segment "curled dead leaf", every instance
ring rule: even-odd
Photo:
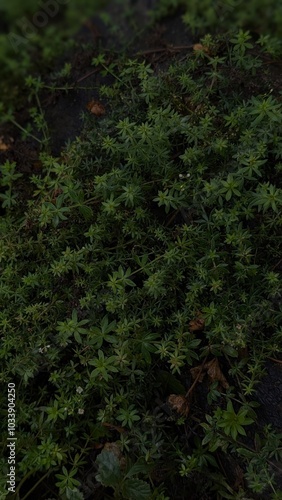
[[[217,358],[215,358],[210,361],[206,363],[202,366],[202,365],[197,366],[189,370],[193,379],[198,379],[199,383],[203,381],[205,375],[208,375],[210,382],[218,381],[223,388],[226,389],[230,386],[229,385],[225,377],[222,372]]]
[[[204,327],[205,323],[203,319],[197,318],[199,319],[191,320],[189,323],[189,329],[191,332],[194,331],[200,331],[204,329]]]
[[[194,379],[198,378],[198,381],[201,382],[203,381],[205,375],[205,371],[203,370],[201,365],[190,369],[190,373],[191,373],[193,379],[196,380]],[[200,372],[200,376],[199,374]]]
[[[4,152],[10,149],[11,147],[11,143],[14,142],[13,138],[9,137],[7,141],[2,135],[0,138],[0,151],[3,152]]]
[[[229,385],[227,381],[220,368],[219,363],[217,358],[214,358],[214,359],[207,363],[206,365],[207,373],[212,382],[217,381],[221,384],[223,388],[228,389]]]
[[[188,402],[185,396],[172,394],[168,397],[168,403],[171,407],[175,411],[183,416],[187,416],[188,415],[190,410]]]
[[[196,318],[190,321],[189,324],[189,329],[191,332],[194,331],[199,331],[203,330],[205,325],[205,321],[202,316],[202,314],[199,310],[196,314]]]
[[[87,105],[87,109],[94,115],[99,117],[104,115],[105,113],[105,108],[99,101],[95,100],[91,100]]]
[[[193,50],[196,51],[204,51],[205,53],[209,53],[209,49],[201,44],[199,43],[197,43],[193,45]]]

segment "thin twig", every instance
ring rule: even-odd
[[[95,70],[93,70],[87,74],[77,80],[76,81],[73,85],[75,85],[86,79],[94,74],[99,71],[99,68],[95,68]]]
[[[189,45],[187,46],[168,46],[163,48],[149,49],[144,51],[138,52],[134,55],[144,55],[162,52],[172,52],[184,50],[193,48],[193,45]]]
[[[272,268],[272,271],[274,269],[281,264],[282,260],[281,258]]]
[[[267,359],[268,359],[275,362],[279,364],[282,364],[282,360],[279,360],[271,357],[267,357]]]
[[[179,209],[176,209],[173,213],[171,217],[170,217],[168,221],[165,225],[167,227],[171,224],[179,212]]]
[[[208,356],[206,356],[202,364],[198,374],[192,385],[188,391],[187,392],[185,396],[185,397],[187,400],[189,396],[192,392],[200,377],[204,368],[205,364],[207,360]]]

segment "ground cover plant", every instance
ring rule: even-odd
[[[99,86],[99,99],[93,99],[84,110],[84,130],[58,157],[50,153],[49,131],[41,104],[45,92],[54,93],[59,87],[71,93],[72,68],[65,63],[51,86],[48,74],[25,74],[26,92],[34,106],[29,124],[16,122],[13,100],[3,107],[3,122],[23,127],[24,139],[39,145],[36,169],[26,174],[19,162],[11,161],[8,144],[1,167],[0,263],[1,267],[1,413],[2,457],[1,495],[12,497],[7,488],[7,383],[16,383],[17,480],[14,499],[41,498],[81,499],[85,498],[150,499],[232,499],[281,498],[282,430],[260,423],[256,389],[265,374],[266,359],[278,364],[281,353],[281,229],[282,113],[280,85],[269,75],[271,56],[265,38],[254,39],[248,30],[235,29],[227,34],[205,35],[195,40],[190,47],[163,68],[142,55],[131,56],[97,47],[91,61],[92,69],[103,73],[108,82]]]

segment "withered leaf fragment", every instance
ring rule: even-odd
[[[204,320],[202,319],[196,319],[189,322],[189,330],[192,331],[199,331],[203,330],[204,326]]]
[[[197,43],[193,45],[193,50],[197,52],[198,51],[202,51],[206,53],[209,53],[209,49],[205,46],[204,47],[201,43]]]
[[[4,152],[10,149],[11,147],[11,143],[14,142],[13,138],[10,137],[8,141],[5,140],[3,136],[1,136],[0,139],[0,151],[3,152]]]
[[[187,416],[188,415],[190,410],[188,402],[185,396],[172,394],[168,397],[168,402],[172,409],[176,411],[178,413],[183,416]]]
[[[194,331],[199,331],[203,330],[205,325],[205,321],[202,317],[202,315],[200,311],[198,311],[196,315],[197,317],[189,322],[189,329],[191,332]]]
[[[210,361],[204,364],[203,368],[202,365],[195,367],[190,370],[191,376],[192,374],[193,379],[196,379],[200,371],[201,371],[201,373],[198,379],[199,382],[202,382],[204,378],[205,374],[207,374],[211,382],[218,381],[221,385],[221,386],[226,389],[230,386],[229,385],[227,381],[220,368],[219,363],[217,358],[215,358]]]
[[[193,380],[194,380],[197,378],[199,382],[202,382],[206,373],[205,368],[205,364],[203,368],[202,369],[202,365],[200,365],[195,367],[194,367],[190,369],[190,372],[192,376]]]
[[[217,358],[214,358],[214,359],[207,363],[206,365],[207,369],[207,373],[212,382],[217,381],[219,381],[223,388],[228,389],[229,385],[220,368],[219,363]]]
[[[99,101],[95,100],[91,100],[87,105],[87,109],[93,114],[98,117],[103,116],[105,113],[105,107]]]

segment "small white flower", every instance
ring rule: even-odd
[[[192,175],[189,173],[187,173],[186,176],[188,178]]]
[[[179,174],[179,178],[182,179],[184,177],[183,174]]]
[[[83,392],[83,388],[79,386],[76,388],[76,392],[79,394],[81,394]]]
[[[84,413],[84,409],[78,409],[78,414],[83,415]]]
[[[51,345],[47,345],[43,347],[38,349],[38,352],[42,354],[42,353],[46,353],[49,348],[51,347]]]

